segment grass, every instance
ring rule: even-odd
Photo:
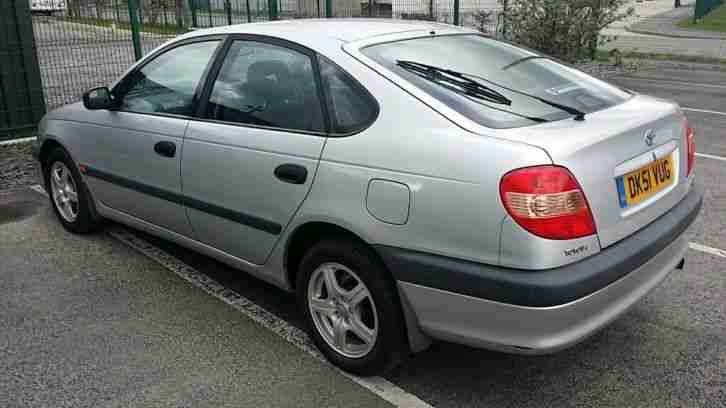
[[[721,32],[726,33],[726,4],[725,4],[715,9],[701,19],[694,22],[693,18],[688,18],[678,23],[678,27],[689,29],[696,29],[706,31]]]
[[[130,23],[126,22],[119,22],[111,20],[101,19],[90,17],[67,17],[62,20],[75,23],[100,27],[111,27],[115,24],[116,29],[131,30]],[[144,23],[140,25],[140,32],[165,35],[174,35],[186,32],[186,29],[180,29],[175,25],[174,25]]]

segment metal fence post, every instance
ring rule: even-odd
[[[228,25],[232,25],[232,9],[231,0],[225,0],[225,7],[227,14],[227,21]]]
[[[208,12],[209,27],[214,27],[212,16],[212,11],[211,0],[207,0]]]
[[[694,22],[702,18],[715,8],[723,3],[723,0],[697,0],[695,5],[694,12]]]
[[[506,39],[507,37],[507,27],[508,5],[508,0],[503,0],[502,5],[502,21],[501,19],[502,26],[502,38]]]
[[[193,29],[198,27],[198,23],[196,9],[196,0],[189,0],[189,5],[191,13],[192,19],[192,25]]]
[[[114,6],[115,11],[115,15],[116,23],[120,23],[121,22],[119,6],[118,0],[115,0],[115,8]]]
[[[250,5],[250,0],[246,0],[246,8],[248,24],[252,22],[251,8]]]
[[[135,60],[139,61],[142,57],[142,52],[140,40],[140,30],[139,17],[137,13],[138,7],[137,0],[128,0],[129,16],[130,20],[130,24],[132,36],[132,40],[134,51]]]
[[[277,0],[268,0],[268,16],[269,20],[277,20],[278,18]]]
[[[460,0],[454,0],[454,6],[453,4],[454,9],[453,13],[454,25],[460,25],[460,20],[459,22],[460,16]]]
[[[326,1],[325,6],[325,14],[327,18],[329,18],[333,17],[333,12],[332,1],[334,0],[324,0]]]
[[[137,4],[137,8],[138,18],[140,24],[143,24],[144,17],[143,8],[143,1],[145,0],[135,0]]]

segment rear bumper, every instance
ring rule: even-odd
[[[637,233],[594,256],[572,265],[543,271],[525,271],[496,267],[384,247],[377,248],[387,266],[397,278],[400,291],[410,306],[420,328],[430,337],[474,346],[525,354],[537,354],[554,352],[575,344],[606,325],[623,313],[655,287],[684,259],[688,246],[684,232],[697,216],[702,203],[702,192],[695,187],[680,203],[666,214]]]

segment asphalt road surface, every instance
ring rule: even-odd
[[[43,197],[36,193],[26,191],[0,195],[0,207],[4,216],[0,221],[0,401],[0,407],[94,407],[107,406],[130,407],[345,407],[391,406],[384,401],[340,374],[329,366],[300,351],[280,337],[241,315],[234,309],[201,291],[108,235],[72,236],[63,231]]]
[[[0,197],[0,406],[342,406],[384,406],[386,401],[315,359],[234,309],[104,233],[82,238],[65,234],[54,219],[48,206],[37,193],[13,191]],[[514,356],[439,342],[387,375],[384,379],[435,407],[726,407],[726,257],[693,249],[688,254],[685,271],[677,271],[638,305],[604,330],[579,345],[554,355],[534,357]],[[712,249],[726,249],[726,114],[686,111],[697,134],[697,151],[717,158],[698,157],[695,169],[706,194],[703,212],[689,232],[692,243]],[[659,69],[613,80],[629,89],[676,100],[689,109],[726,111],[726,72]],[[290,295],[220,263],[136,231],[136,235],[282,319],[294,328],[303,326]]]

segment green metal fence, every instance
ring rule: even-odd
[[[109,85],[119,78],[134,61],[170,39],[187,31],[217,26],[286,19],[340,17],[368,17],[428,20],[472,26],[491,34],[501,33],[501,6],[499,0],[65,0],[65,7],[49,12],[30,13],[27,0],[0,0],[0,20],[12,35],[5,33],[0,42],[2,78],[0,84],[0,131],[35,124],[44,111],[78,100],[85,90],[98,86]],[[23,13],[17,12],[13,5],[23,5]],[[22,90],[17,84],[28,82]],[[10,101],[8,90],[15,92]]]
[[[696,2],[694,16],[697,20],[702,18],[714,9],[724,3],[724,0],[697,0]]]
[[[41,84],[29,8],[27,0],[1,0],[0,5],[0,139],[6,138],[10,134],[29,127],[33,127],[45,111],[43,91]]]
[[[145,1],[156,6],[153,10],[140,0],[67,0],[67,8],[48,15],[33,14],[32,23],[37,49],[37,53],[47,108],[51,109],[80,99],[82,92],[93,87],[112,84],[138,58],[177,35],[188,30],[187,18],[182,8],[181,22],[178,22],[174,9],[162,15],[155,10],[163,4],[173,4],[176,0],[162,1]],[[139,17],[134,25],[134,15]]]

